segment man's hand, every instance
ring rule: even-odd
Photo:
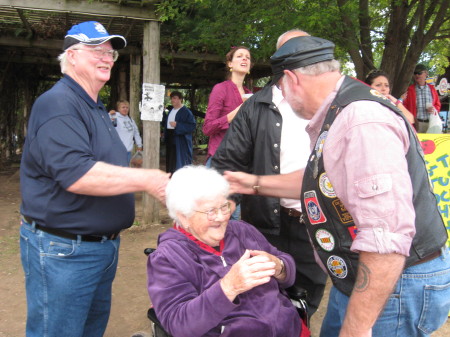
[[[230,194],[238,193],[243,194],[255,194],[253,187],[257,180],[257,176],[249,174],[242,172],[237,172],[225,171],[224,174],[225,179],[229,182],[230,186]]]
[[[175,122],[177,121],[172,121],[168,123],[170,124],[173,128],[175,128],[177,123]]]
[[[165,190],[170,177],[170,173],[168,173],[155,169],[151,169],[153,170],[148,170],[150,175],[150,181],[147,186],[146,191],[147,193],[152,195],[164,204],[165,202]]]

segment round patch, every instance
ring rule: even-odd
[[[319,178],[319,188],[323,195],[330,198],[335,198],[336,196],[335,192],[332,185],[331,184],[326,173],[327,172],[325,172],[321,174]]]
[[[332,275],[338,278],[343,279],[347,276],[348,270],[347,266],[345,262],[341,257],[334,255],[333,255],[328,258],[327,263],[327,267],[329,271],[330,271]]]
[[[315,236],[316,240],[321,248],[329,252],[333,250],[335,245],[335,241],[334,238],[331,233],[324,229],[318,229],[315,234]]]

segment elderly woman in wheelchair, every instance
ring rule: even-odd
[[[157,316],[165,330],[175,337],[204,336],[271,336],[296,337],[309,335],[296,309],[291,303],[284,290],[294,283],[295,265],[291,256],[276,249],[252,226],[242,221],[230,221],[230,203],[227,199],[229,187],[225,179],[214,170],[201,166],[188,166],[175,172],[166,189],[166,200],[169,214],[174,220],[174,226],[159,236],[157,249],[148,258],[148,291]]]

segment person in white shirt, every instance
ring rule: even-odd
[[[140,135],[139,130],[136,124],[133,119],[129,115],[129,102],[125,100],[119,100],[116,105],[117,111],[111,110],[109,113],[114,126],[115,126],[120,138],[122,141],[127,151],[128,155],[128,164],[130,161],[133,148],[135,143],[138,151],[142,151],[142,139]]]

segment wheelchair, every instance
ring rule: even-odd
[[[307,292],[305,289],[294,286],[286,289],[287,294],[292,303],[296,307],[300,317],[303,321],[306,326],[309,327],[309,324],[307,312],[307,301],[306,303]],[[147,316],[151,322],[152,328],[153,337],[173,337],[167,333],[157,317],[154,308],[150,307],[147,312]],[[147,248],[143,250],[147,256],[154,252],[157,249],[151,248]]]

